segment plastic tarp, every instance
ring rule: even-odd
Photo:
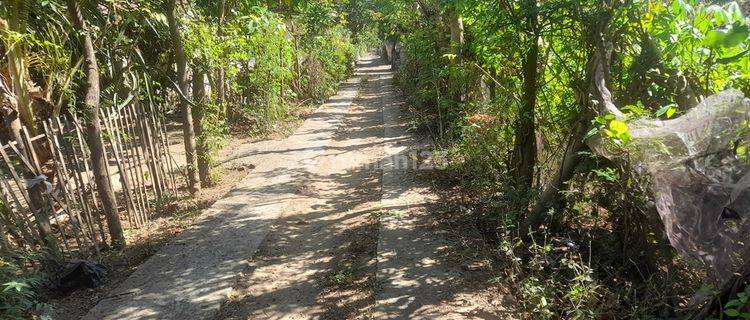
[[[709,271],[709,282],[720,282],[728,279],[737,268],[743,264],[750,253],[746,244],[750,239],[750,139],[750,101],[738,90],[730,90],[709,97],[680,117],[669,120],[640,119],[628,123],[631,140],[621,148],[605,142],[590,143],[596,152],[610,158],[625,158],[638,172],[649,176],[654,200],[668,239],[680,254],[700,263]]]

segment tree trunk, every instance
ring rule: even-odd
[[[299,46],[299,36],[297,28],[293,21],[291,21],[290,24],[292,28],[291,28],[294,45],[293,60],[294,58],[294,78],[293,80],[295,88],[298,94],[302,92],[300,81],[302,79],[301,66],[299,54],[300,49]]]
[[[490,72],[489,72],[492,78],[490,81],[487,81],[489,88],[490,102],[494,102],[497,97],[497,84],[494,79],[497,79],[497,71],[496,67],[492,66],[491,67]]]
[[[4,122],[12,135],[21,154],[27,155],[21,134],[21,129],[22,125],[19,118],[18,101],[3,76],[0,73],[0,114],[2,114]]]
[[[18,116],[23,125],[25,125],[32,135],[36,134],[34,114],[31,105],[31,99],[28,90],[27,77],[28,79],[28,71],[26,65],[24,47],[22,44],[11,45],[7,45],[8,68],[12,89],[17,101],[17,106]],[[29,10],[29,2],[22,0],[9,0],[7,3],[10,15],[7,24],[8,30],[19,33],[25,33]]]
[[[396,39],[389,37],[385,39],[385,49],[386,61],[391,64],[395,61],[394,60],[393,54],[395,50]]]
[[[216,83],[216,97],[217,101],[220,105],[224,104],[226,86],[225,88],[225,70],[222,63],[217,72]],[[226,0],[220,0],[219,9],[219,23],[217,32],[217,36],[221,42],[223,40],[223,28],[225,23],[226,15]]]
[[[566,188],[567,181],[571,179],[580,160],[578,153],[584,149],[586,145],[584,139],[590,128],[590,124],[595,115],[595,109],[604,114],[611,113],[620,118],[623,114],[612,104],[611,94],[606,85],[609,74],[609,66],[611,45],[606,38],[611,15],[604,13],[597,21],[596,29],[598,37],[594,43],[595,51],[590,55],[586,69],[586,77],[581,86],[574,88],[577,102],[582,113],[578,121],[574,124],[563,159],[555,176],[545,189],[531,212],[520,227],[522,232],[528,232],[537,228],[544,220],[549,209],[559,202],[560,192]]]
[[[86,118],[86,139],[89,147],[95,183],[101,198],[110,234],[113,248],[122,248],[126,245],[119,216],[117,201],[107,173],[107,166],[104,155],[104,148],[101,138],[101,125],[99,119],[100,86],[99,79],[99,71],[91,37],[88,32],[80,9],[76,0],[67,0],[68,10],[75,29],[80,31],[79,42],[82,51],[85,57],[84,67],[85,67],[86,82],[83,88],[85,92],[84,102]]]
[[[463,49],[464,43],[464,26],[462,18],[458,13],[455,8],[451,8],[448,13],[449,24],[451,36],[451,53],[454,54],[459,58],[461,57]]]
[[[528,49],[522,63],[523,77],[523,96],[516,126],[514,148],[512,156],[518,193],[523,199],[519,205],[520,210],[527,210],[529,194],[533,180],[537,151],[535,129],[535,109],[537,93],[538,64],[539,48],[538,42],[539,38],[537,22],[537,8],[536,0],[525,0],[524,5],[528,15],[527,26],[530,37],[528,41]]]
[[[188,90],[187,59],[184,50],[178,23],[175,16],[176,4],[176,0],[167,0],[167,17],[171,36],[175,62],[177,67],[177,84],[180,91],[180,107],[183,119],[183,135],[187,170],[188,188],[193,195],[197,194],[200,190],[199,178],[196,168],[196,143],[191,105],[187,100],[186,94]]]
[[[193,76],[193,100],[197,106],[195,113],[195,134],[197,138],[197,164],[201,186],[206,187],[213,185],[210,173],[210,164],[211,160],[210,149],[204,129],[205,125],[204,121],[206,97],[206,73],[195,69]]]
[[[589,130],[591,121],[595,114],[586,109],[573,126],[573,130],[569,138],[563,158],[558,170],[552,180],[543,191],[529,215],[525,220],[521,227],[521,232],[527,232],[531,229],[536,229],[544,220],[549,209],[558,207],[560,194],[560,191],[567,189],[566,183],[572,178],[576,168],[580,162],[581,158],[579,154],[585,147],[584,138]]]

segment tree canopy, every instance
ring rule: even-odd
[[[720,280],[711,278],[710,264],[678,254],[667,239],[648,179],[627,157],[609,158],[590,147],[593,141],[624,151],[633,139],[632,125],[640,119],[667,120],[683,116],[713,94],[732,89],[750,96],[750,22],[748,1],[648,0],[297,0],[105,0],[2,0],[0,10],[0,116],[4,124],[0,134],[2,143],[16,142],[20,153],[31,155],[33,150],[24,150],[24,129],[34,136],[44,131],[45,121],[63,115],[77,115],[85,127],[97,190],[109,190],[99,110],[143,101],[180,125],[186,156],[186,189],[195,195],[215,183],[212,162],[230,134],[259,134],[275,131],[301,105],[324,102],[354,70],[357,57],[373,51],[393,65],[415,129],[434,139],[437,152],[446,156],[449,169],[442,173],[454,179],[472,207],[473,216],[502,268],[498,275],[511,286],[527,318],[675,318],[702,308],[726,317],[748,318],[747,291],[733,289],[728,301],[706,299],[708,308],[691,304],[691,297],[703,287],[707,297],[725,297]],[[22,317],[37,313],[29,288],[41,286],[34,277],[19,283],[23,269],[5,255],[0,259],[0,279],[6,287],[0,294],[0,316]],[[101,193],[111,246],[126,247],[116,193]],[[727,151],[735,159],[748,159],[748,143],[742,134]],[[732,131],[747,133],[745,125]],[[47,242],[18,247],[45,246]]]

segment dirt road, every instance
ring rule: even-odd
[[[141,266],[133,275],[88,313],[87,319],[376,319],[503,319],[508,318],[464,285],[462,269],[445,258],[450,246],[429,218],[430,207],[437,200],[420,176],[420,170],[432,170],[424,164],[421,151],[429,150],[429,143],[408,133],[408,117],[403,111],[403,102],[394,88],[391,69],[374,56],[360,62],[356,74],[342,86],[340,92],[319,109],[290,138],[242,146],[236,155],[255,165],[255,169],[224,198],[207,210],[201,220]]]

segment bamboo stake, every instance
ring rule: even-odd
[[[68,224],[73,231],[73,238],[80,251],[86,242],[84,229],[81,228],[82,224],[82,220],[78,211],[72,209],[70,194],[67,187],[67,182],[69,179],[67,175],[67,170],[63,157],[58,156],[51,138],[54,134],[51,130],[48,124],[48,119],[42,122],[46,140],[51,153],[54,167],[57,177],[57,185],[62,189],[63,197],[61,203],[52,192],[49,196],[57,201],[59,206],[68,214],[69,220]],[[58,221],[58,225],[62,234],[64,234],[65,228]],[[77,220],[78,226],[75,225],[74,218]],[[54,217],[57,221],[57,216]]]
[[[47,139],[54,159],[56,159],[56,168],[58,169],[59,185],[63,187],[64,199],[67,209],[69,215],[74,214],[79,224],[79,230],[84,239],[88,239],[89,244],[93,245],[96,251],[99,251],[94,230],[90,224],[90,219],[83,219],[81,215],[82,210],[85,218],[86,212],[83,207],[83,203],[76,204],[76,200],[78,193],[75,191],[71,191],[68,182],[72,179],[77,188],[76,178],[71,179],[66,162],[66,158],[62,155],[62,150],[52,124],[52,120],[46,120],[44,123],[44,129],[47,134]],[[73,209],[74,205],[81,208],[77,210]],[[86,228],[88,223],[88,229]]]
[[[142,129],[144,132],[144,139],[150,150],[150,163],[152,167],[152,171],[154,171],[156,175],[154,181],[159,185],[157,198],[161,199],[166,191],[164,176],[160,166],[157,161],[159,152],[154,141],[154,136],[153,129],[150,125],[148,113],[141,107],[139,112],[140,116],[140,121]]]
[[[24,155],[17,151],[19,157],[23,158],[24,156],[28,156],[27,166],[29,162],[31,165],[31,171],[37,175],[41,174],[42,171],[40,165],[35,149],[33,149],[33,145],[27,128],[22,126],[22,136],[25,147],[32,149],[27,149],[28,155]]]
[[[70,252],[64,230],[61,229],[60,235],[63,241],[63,252],[61,252],[52,230],[49,218],[50,214],[59,227],[61,226],[57,218],[53,207],[43,192],[42,185],[36,185],[29,193],[30,207],[38,225],[46,247],[50,250],[54,256],[60,256],[66,252]],[[22,161],[35,176],[41,175],[41,168],[37,156],[26,127],[22,127],[21,131],[24,144],[29,155],[33,162],[31,163],[13,146],[14,150]]]
[[[131,124],[131,130],[138,139],[134,141],[136,148],[136,152],[139,156],[139,166],[141,170],[142,180],[144,183],[144,189],[148,196],[148,185],[146,182],[146,171],[151,182],[151,190],[155,200],[158,194],[157,173],[152,169],[151,160],[151,153],[148,148],[140,122],[137,112],[137,105],[134,105],[133,108],[129,109],[127,119],[129,119]],[[150,200],[149,203],[149,213],[152,217],[154,213],[154,208]]]
[[[148,198],[148,192],[144,178],[141,154],[137,144],[137,135],[133,127],[131,121],[129,121],[129,110],[132,108],[126,108],[120,111],[122,112],[120,119],[121,125],[124,131],[128,134],[129,140],[131,159],[133,159],[133,163],[136,175],[136,179],[138,183],[138,189],[144,205],[144,213],[143,217],[147,222],[150,210],[151,210]]]
[[[17,188],[26,202],[26,206],[23,205],[12,191],[13,189],[8,182],[4,178],[2,181],[16,203],[19,210],[19,212],[28,210],[26,215],[22,215],[24,224],[26,226],[31,230],[35,239],[34,243],[42,247],[45,246],[55,239],[50,236],[51,232],[51,227],[47,229],[46,226],[50,226],[48,222],[46,225],[40,223],[35,214],[25,183],[23,183],[8,155],[3,148],[0,148],[0,153],[15,183]],[[54,253],[56,253],[55,246],[49,246]],[[50,232],[45,231],[50,229]]]
[[[155,155],[150,135],[147,129],[144,125],[144,116],[140,110],[140,106],[137,104],[132,112],[132,118],[138,132],[139,132],[140,144],[152,182],[152,188],[157,199],[162,197],[162,191],[160,175],[156,168]]]
[[[139,207],[139,212],[138,219],[141,224],[145,223],[148,210],[147,201],[144,197],[141,180],[139,178],[139,171],[136,164],[136,158],[135,153],[133,150],[133,138],[124,122],[124,117],[119,110],[113,108],[109,111],[115,115],[110,119],[117,130],[117,134],[121,142],[122,156],[127,159],[128,169],[130,176],[131,187],[133,188],[134,196]]]
[[[12,163],[4,149],[0,149],[0,155],[3,159],[9,169],[9,171],[25,201],[29,208],[31,204],[28,194],[26,190],[25,185],[21,180]]]
[[[171,160],[173,161],[169,147],[168,133],[165,122],[162,117],[157,118],[157,119],[163,142],[162,141],[165,151],[165,160],[168,164],[170,169],[169,171],[172,181],[172,186],[174,194],[177,195],[178,185],[178,180],[176,176],[176,171],[180,171],[179,165],[175,163],[176,167],[173,168]]]
[[[129,181],[126,170],[119,155],[118,145],[115,141],[117,136],[116,132],[112,129],[109,123],[108,118],[104,112],[104,108],[99,110],[101,114],[102,122],[106,129],[106,134],[109,141],[113,156],[114,156],[122,184],[127,205],[126,206],[128,222],[133,226],[137,226],[137,221],[135,221],[135,217],[137,214],[137,208],[133,200]],[[105,146],[105,155],[106,153],[106,144]]]
[[[73,190],[74,196],[77,200],[83,212],[83,217],[88,228],[90,239],[97,254],[99,253],[101,245],[97,237],[92,216],[91,210],[85,197],[85,193],[84,186],[80,172],[80,168],[75,151],[72,144],[69,149],[70,153],[70,157],[73,165],[73,174],[72,179],[75,186]],[[63,154],[65,152],[65,148],[58,138],[58,134],[62,137],[64,136],[65,132],[60,120],[60,117],[55,117],[54,121],[50,120],[50,127],[58,133],[52,135],[52,142],[61,159],[64,159]]]
[[[164,136],[163,136],[159,122],[157,120],[157,116],[155,111],[153,111],[153,106],[152,106],[150,115],[151,125],[155,134],[157,141],[157,147],[159,151],[159,161],[161,164],[160,168],[163,172],[163,175],[165,179],[165,184],[169,189],[171,195],[177,195],[174,178],[171,172],[173,169],[167,157],[168,149],[164,142]]]
[[[10,235],[9,237],[10,231],[6,228],[6,224],[2,222],[0,222],[0,253],[5,253],[11,251],[12,247],[11,244]],[[7,226],[8,226],[12,225],[8,223]],[[5,220],[3,215],[3,220]]]
[[[18,228],[19,232],[26,242],[32,246],[41,244],[38,240],[40,236],[28,221],[29,214],[27,210],[22,206],[15,193],[12,192],[10,185],[4,177],[0,176],[0,195],[8,210],[12,213],[14,209],[10,206],[12,200],[16,208],[16,214],[13,215],[14,225]],[[7,198],[10,194],[11,199]]]
[[[114,108],[103,108],[100,110],[101,114],[101,120],[104,126],[107,130],[107,136],[112,147],[113,153],[117,166],[126,201],[132,206],[133,211],[128,220],[132,227],[140,227],[140,217],[141,205],[136,193],[133,192],[132,177],[132,169],[127,162],[127,155],[124,150],[125,146],[118,127],[112,119],[112,115],[111,110]]]
[[[66,127],[72,127],[72,131],[75,133],[75,137],[82,156],[82,163],[79,163],[75,154],[75,144],[71,145],[74,152],[74,162],[78,163],[79,168],[83,168],[86,175],[86,184],[90,194],[92,202],[96,211],[96,213],[94,217],[99,227],[100,234],[103,244],[106,245],[107,241],[107,233],[105,230],[101,217],[101,209],[97,200],[97,189],[93,179],[93,174],[89,166],[90,157],[87,149],[87,145],[84,142],[81,132],[81,128],[77,124],[77,118],[74,113],[71,120],[66,117],[62,119]],[[83,184],[83,176],[79,170],[79,176]],[[84,197],[86,191],[84,189]]]
[[[158,193],[159,188],[157,183],[158,175],[153,168],[152,164],[153,156],[146,139],[145,132],[142,127],[141,119],[139,118],[138,109],[139,109],[137,103],[133,108],[129,110],[129,117],[133,126],[132,128],[133,132],[137,134],[138,139],[136,143],[138,146],[137,150],[140,154],[142,162],[141,168],[144,173],[144,183],[145,181],[145,172],[148,172],[148,176],[150,180],[151,189],[155,200]],[[149,185],[144,184],[145,188]]]
[[[167,161],[163,161],[162,159],[167,160],[161,157],[165,154],[161,131],[156,119],[157,110],[163,115],[162,109],[156,110],[154,107],[154,103],[150,85],[150,79],[148,79],[148,75],[144,73],[144,82],[149,102],[147,113],[150,119],[150,125],[153,127],[152,131],[158,140],[157,141],[156,146],[158,150],[161,165],[159,167],[163,174],[162,175],[164,185],[171,189],[171,194],[176,195],[176,192],[174,184],[174,179],[170,181],[173,183],[170,187],[169,185],[171,174],[167,172],[171,170],[171,164]],[[168,167],[165,173],[164,162],[165,162]]]

